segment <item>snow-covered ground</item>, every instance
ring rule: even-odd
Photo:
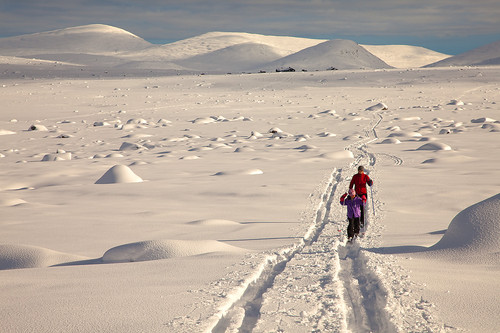
[[[499,110],[500,67],[350,70],[284,73],[167,76],[135,68],[133,77],[123,68],[94,77],[94,69],[77,72],[73,64],[24,59],[5,55],[0,66],[0,167],[0,332],[484,332],[497,332],[500,325],[500,279]],[[346,244],[346,210],[338,203],[358,165],[364,165],[374,182],[368,201],[369,217],[364,236],[351,245]]]

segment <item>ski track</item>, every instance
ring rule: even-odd
[[[252,277],[247,280],[230,303],[215,316],[216,322],[207,330],[212,333],[233,332],[243,333],[256,332],[379,332],[389,333],[412,330],[417,327],[423,331],[441,331],[442,325],[435,324],[428,309],[432,306],[423,300],[414,305],[412,300],[404,301],[395,288],[410,289],[403,281],[394,287],[376,273],[377,265],[388,260],[375,257],[371,259],[360,246],[370,247],[375,245],[382,231],[377,222],[375,208],[380,209],[381,202],[367,204],[368,219],[365,224],[365,229],[370,225],[370,232],[365,234],[366,230],[362,230],[361,237],[352,244],[346,243],[345,230],[347,225],[344,208],[336,207],[338,198],[349,185],[351,173],[360,163],[370,168],[371,174],[375,169],[378,155],[384,158],[388,157],[398,166],[404,162],[398,157],[385,154],[375,154],[368,152],[367,145],[377,140],[376,128],[384,118],[377,112],[364,139],[345,148],[354,152],[355,160],[343,168],[333,170],[326,181],[314,214],[315,218],[300,242],[268,256]],[[403,313],[404,324],[393,322],[399,320],[390,314]],[[390,274],[400,274],[391,268]],[[344,168],[350,174],[344,175]],[[393,259],[389,264],[394,265]]]
[[[275,332],[298,331],[327,332],[365,331],[386,332],[395,332],[384,310],[385,294],[377,276],[366,268],[364,256],[360,252],[359,245],[346,245],[345,232],[345,214],[342,209],[331,210],[338,195],[337,190],[341,184],[342,189],[346,188],[349,180],[343,174],[343,169],[334,169],[321,196],[321,200],[316,210],[316,218],[300,242],[268,257],[240,293],[240,297],[223,309],[219,315],[219,319],[209,331],[214,333],[227,332]],[[366,145],[377,140],[375,128],[381,123],[382,117],[378,114],[379,120],[365,132],[368,138],[344,148],[348,150],[356,150],[355,160],[347,169],[351,169],[368,157],[370,167],[376,164],[376,155],[366,152]]]

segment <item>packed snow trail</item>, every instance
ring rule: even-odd
[[[339,275],[343,283],[346,292],[345,301],[352,310],[349,314],[348,321],[348,326],[351,331],[356,332],[382,332],[386,333],[397,332],[388,315],[385,310],[387,293],[383,287],[379,278],[367,267],[367,260],[364,254],[360,250],[359,244],[353,244],[339,247],[339,255],[341,258],[341,271]]]
[[[366,131],[366,138],[345,148],[355,154],[355,160],[344,168],[332,170],[320,194],[314,215],[314,220],[300,242],[268,256],[252,277],[248,278],[241,288],[233,294],[230,302],[220,310],[213,325],[207,330],[212,333],[233,332],[245,333],[284,332],[382,332],[386,333],[412,331],[446,331],[441,324],[435,323],[429,309],[433,306],[422,300],[415,300],[408,291],[412,287],[398,269],[393,268],[395,261],[385,257],[379,258],[375,254],[363,251],[361,246],[370,247],[375,246],[381,234],[380,217],[375,218],[375,211],[380,209],[380,202],[373,206],[371,212],[367,214],[370,231],[363,239],[358,239],[352,244],[346,242],[345,231],[347,225],[344,211],[336,201],[348,187],[351,177],[358,165],[362,164],[373,174],[378,158],[391,160],[397,166],[404,162],[398,157],[385,154],[374,154],[368,151],[367,145],[377,140],[376,128],[384,118],[377,112],[370,129]],[[391,282],[378,271],[383,265],[390,276]]]
[[[312,331],[318,332],[377,331],[382,329],[387,332],[395,331],[383,310],[385,295],[382,287],[375,275],[367,270],[357,244],[348,252],[344,235],[345,231],[345,212],[340,209],[332,210],[332,206],[340,195],[336,190],[341,186],[341,191],[348,186],[348,179],[344,176],[341,169],[335,169],[329,177],[316,210],[315,219],[300,242],[268,257],[253,277],[248,280],[235,299],[219,312],[219,319],[210,330],[214,333],[227,332]],[[368,156],[370,167],[375,164],[375,156],[365,151],[366,139],[345,149],[358,150],[359,154],[349,168],[354,167]],[[380,115],[378,121],[366,133],[370,142],[377,140],[375,128],[383,120]]]
[[[245,285],[240,292],[241,296],[221,311],[220,319],[213,327],[210,331],[215,333],[220,332],[253,332],[258,321],[262,314],[262,295],[275,287],[275,282],[276,278],[281,276],[288,264],[304,251],[317,241],[325,227],[329,223],[328,217],[338,182],[341,176],[341,171],[335,169],[330,176],[325,189],[321,195],[321,200],[315,214],[316,218],[314,223],[310,227],[300,242],[267,257],[265,262],[258,271]]]

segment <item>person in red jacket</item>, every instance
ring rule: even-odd
[[[350,189],[354,188],[357,195],[361,197],[364,196],[366,201],[368,197],[367,192],[366,185],[372,186],[373,182],[368,175],[364,174],[364,167],[359,165],[358,169],[358,173],[353,176],[350,183],[349,187]],[[361,208],[360,227],[363,228],[365,220],[365,209],[364,204]]]

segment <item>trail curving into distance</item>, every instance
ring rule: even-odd
[[[300,242],[267,257],[253,276],[244,285],[239,292],[239,296],[216,314],[214,323],[207,331],[212,333],[233,332],[247,333],[252,332],[390,332],[397,331],[386,310],[387,292],[378,276],[367,264],[367,258],[359,244],[347,244],[345,234],[345,210],[336,207],[338,198],[348,186],[352,170],[362,162],[373,171],[377,162],[377,155],[369,152],[367,145],[377,140],[376,128],[384,118],[377,112],[377,118],[364,133],[368,136],[359,142],[350,145],[344,149],[353,151],[356,159],[345,168],[333,169],[324,185],[315,212],[315,218],[306,232]],[[403,161],[394,157],[395,164],[399,164]]]

